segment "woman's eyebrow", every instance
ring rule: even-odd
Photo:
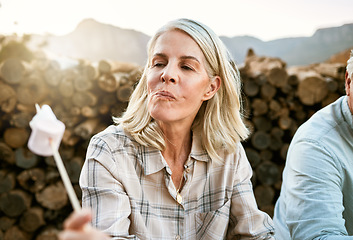
[[[196,57],[192,56],[183,56],[179,58],[183,59],[181,60],[185,60],[190,59],[198,62],[199,64],[200,62]]]
[[[182,60],[186,60],[190,59],[195,61],[199,63],[201,62],[195,57],[191,55],[183,55],[185,56],[181,56],[180,59]],[[157,53],[153,54],[152,60],[153,59],[157,57],[166,58],[167,58],[167,55],[163,53]]]
[[[168,58],[167,57],[167,55],[163,53],[156,53],[154,54],[152,59],[156,57]]]

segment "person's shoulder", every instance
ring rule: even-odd
[[[122,135],[126,135],[123,129],[120,125],[110,125],[106,127],[106,128],[99,132],[94,135],[93,138],[106,138],[110,136],[119,135],[124,136]]]
[[[342,107],[345,98],[341,97],[334,102],[324,107],[311,116],[310,118],[299,127],[295,135],[298,137],[298,134],[302,138],[317,140],[319,141],[320,139],[328,136],[338,131],[337,127],[338,128],[342,127],[342,123],[345,121],[342,112]]]
[[[245,150],[241,142],[239,142],[235,145],[234,149],[229,149],[224,147],[219,149],[217,151],[219,155],[223,161],[223,165],[235,165],[237,166],[242,160],[247,159],[246,156]]]
[[[108,144],[109,145],[120,145],[128,145],[132,144],[134,145],[136,143],[130,134],[125,131],[121,125],[115,125],[115,124],[109,126],[100,132],[96,134],[93,136],[91,141],[102,141]]]

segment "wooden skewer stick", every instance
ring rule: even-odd
[[[64,165],[62,160],[58,151],[55,147],[51,139],[49,139],[50,144],[53,152],[53,156],[55,160],[56,164],[60,174],[65,187],[71,203],[73,208],[75,211],[79,211],[81,208],[79,201],[76,195]]]

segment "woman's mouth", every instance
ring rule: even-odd
[[[154,94],[157,98],[159,98],[169,100],[174,100],[176,99],[174,95],[171,93],[167,91],[159,91]]]

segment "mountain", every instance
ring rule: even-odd
[[[353,47],[353,24],[345,24],[345,25],[338,27],[319,29],[310,37],[285,38],[264,42],[258,39],[249,36],[228,38],[226,37],[221,37],[221,38],[228,48],[237,62],[243,62],[248,48],[252,48],[257,55],[264,56],[279,57],[289,65],[306,65],[314,63],[326,61],[328,59],[333,55],[339,52]]]
[[[43,50],[62,56],[76,58],[85,59],[93,61],[98,61],[104,59],[108,59],[121,61],[132,62],[143,65],[147,56],[146,45],[150,37],[147,35],[137,31],[128,29],[124,29],[110,25],[100,23],[92,19],[87,19],[79,23],[75,30],[67,35],[59,36],[55,36],[51,35],[47,36],[32,36],[34,42],[42,42],[41,46]]]
[[[32,36],[37,42],[41,41],[47,43],[42,46],[44,50],[60,55],[97,61],[104,59],[132,62],[142,65],[146,62],[146,46],[150,36],[134,30],[124,29],[111,25],[100,23],[92,19],[86,19],[81,22],[72,33],[62,36]],[[353,47],[353,23],[336,27],[319,29],[310,37],[283,38],[265,42],[252,36],[237,36],[232,38],[221,36],[220,37],[227,47],[238,64],[242,64],[249,48],[252,48],[257,55],[262,56],[277,57],[286,62],[288,66],[299,65],[306,65],[328,60],[332,55]]]
[[[325,61],[333,55],[343,50],[353,47],[353,24],[346,24],[340,27],[337,27],[321,29],[317,30],[312,37],[305,39],[300,45],[295,48],[293,48],[285,55],[283,57],[287,62],[295,65],[302,64],[306,64]]]

